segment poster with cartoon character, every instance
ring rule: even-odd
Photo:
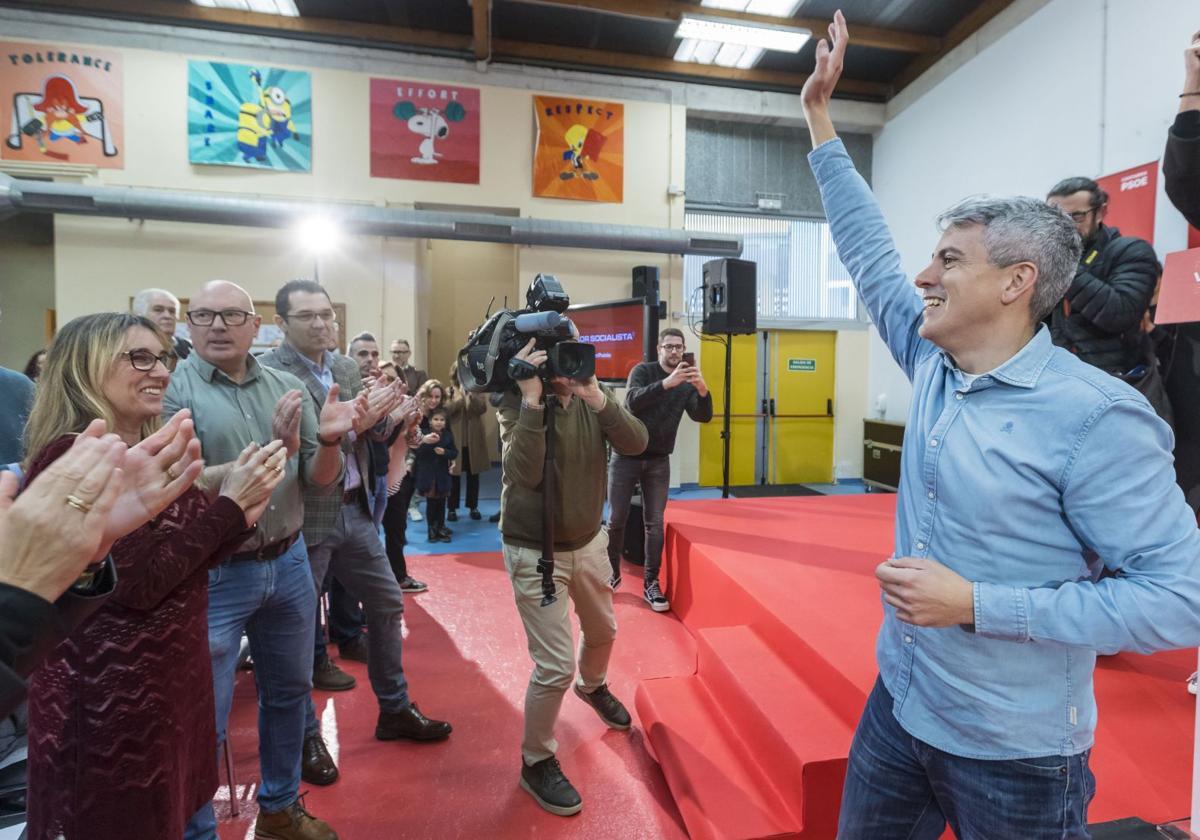
[[[480,179],[480,89],[437,83],[371,78],[370,83],[370,173],[372,177],[478,184]]]
[[[191,60],[188,65],[188,137],[189,161],[194,164],[214,164],[293,172],[311,172],[312,148],[312,89],[310,73],[267,66]]]
[[[62,164],[80,164],[108,168],[123,168],[123,84],[121,55],[115,51],[84,46],[0,42],[0,122],[6,135],[0,149],[1,159]]]
[[[621,203],[623,199],[623,147],[624,105],[574,98],[534,96],[534,105],[537,128],[533,172],[533,195],[543,197]]]

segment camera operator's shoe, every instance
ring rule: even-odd
[[[604,722],[610,728],[622,730],[629,729],[631,725],[631,716],[624,706],[609,690],[605,683],[590,693],[584,692],[577,682],[574,686],[575,693],[593,708]]]
[[[664,612],[669,611],[670,607],[669,600],[662,594],[658,580],[645,584],[644,595],[644,599],[655,612]]]
[[[275,812],[260,811],[256,819],[254,834],[255,840],[337,840],[337,835],[327,823],[314,817],[305,809],[299,799],[282,810]]]
[[[609,583],[609,587],[614,593],[621,587],[622,583],[622,579],[620,575],[615,575],[610,578]]]
[[[447,513],[447,520],[453,522],[459,521],[458,520],[457,510],[449,510]]]
[[[343,691],[352,689],[356,687],[356,679],[339,668],[330,658],[326,657],[314,665],[312,680],[314,688],[326,691]]]
[[[339,771],[327,748],[323,739],[319,734],[306,737],[303,743],[301,762],[301,778],[306,783],[320,786],[324,786],[334,783],[339,777]]]
[[[420,593],[428,590],[428,584],[416,580],[410,576],[406,576],[400,583],[401,591],[405,593]]]
[[[552,756],[529,766],[522,761],[520,787],[532,796],[539,805],[548,812],[562,816],[572,816],[582,809],[582,801],[580,795],[566,778],[557,759]]]
[[[380,712],[375,733],[377,740],[395,740],[403,738],[418,741],[432,741],[446,739],[452,733],[452,726],[447,722],[429,719],[422,714],[414,702],[400,712]]]

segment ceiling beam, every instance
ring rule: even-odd
[[[808,76],[804,74],[758,69],[740,69],[676,61],[666,58],[627,53],[585,49],[573,47],[497,39],[494,43],[495,58],[509,58],[525,60],[535,63],[552,63],[558,66],[566,63],[596,68],[652,73],[712,82],[740,82],[788,89],[798,93]],[[892,87],[888,84],[842,78],[838,84],[838,92],[882,101],[890,95]]]
[[[455,52],[465,56],[478,55],[476,42],[473,36],[371,23],[361,23],[319,18],[299,18],[211,8],[163,0],[43,0],[37,4],[10,0],[0,0],[0,6],[34,6],[41,11],[57,10],[152,21],[184,23],[192,26],[278,32],[284,36],[315,40],[384,45]],[[808,75],[760,69],[741,69],[675,61],[671,58],[490,38],[491,61],[506,58],[536,64],[664,75],[701,82],[766,86],[798,92]],[[845,79],[837,87],[841,94],[882,101],[892,94],[891,84]],[[475,0],[482,7],[489,0]]]
[[[579,9],[601,13],[676,24],[685,15],[725,19],[733,23],[774,26],[785,25],[809,29],[815,37],[824,37],[831,20],[809,17],[786,18],[732,11],[725,9],[704,7],[681,0],[511,0],[509,1]],[[921,54],[938,52],[943,46],[941,38],[893,29],[850,24],[855,44],[868,47]]]
[[[1014,0],[985,0],[978,7],[951,28],[945,37],[943,46],[937,52],[917,57],[893,79],[894,92],[897,93],[905,88],[1011,4]],[[850,27],[851,44],[857,39],[854,28]]]
[[[487,62],[491,57],[492,48],[491,39],[491,0],[470,0],[472,7],[473,31],[472,45],[475,58],[477,62]]]

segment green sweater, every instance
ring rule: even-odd
[[[610,389],[601,385],[607,399],[601,411],[594,411],[576,396],[567,408],[556,407],[555,424],[556,441],[555,478],[557,489],[554,524],[555,550],[572,551],[587,545],[599,531],[607,487],[607,464],[606,441],[622,455],[637,455],[645,449],[648,438],[646,427],[616,401]],[[528,548],[540,549],[542,536],[542,482],[545,451],[544,410],[522,407],[519,394],[505,394],[498,411],[503,449],[503,481],[500,530],[505,543]]]

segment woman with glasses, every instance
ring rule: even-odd
[[[280,441],[248,446],[211,499],[193,485],[156,517],[111,546],[118,579],[113,595],[59,645],[32,676],[29,694],[29,838],[36,840],[62,837],[95,840],[179,840],[189,817],[213,796],[217,783],[212,680],[207,635],[207,569],[236,548],[257,520],[283,472],[286,453]],[[164,394],[177,361],[170,340],[148,319],[130,314],[104,313],[75,318],[56,335],[25,431],[30,480],[68,450],[75,436],[99,417],[131,447],[159,428]],[[169,483],[177,478],[168,466],[162,480]]]

